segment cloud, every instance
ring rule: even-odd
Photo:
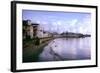
[[[70,26],[73,26],[71,27],[75,26],[78,21],[77,19],[73,19],[70,24]]]

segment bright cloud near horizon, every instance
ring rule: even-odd
[[[60,12],[46,11],[42,11],[28,10],[23,10],[22,16],[22,20],[30,20],[34,23],[37,23],[41,25],[44,29],[45,30],[47,31],[60,33],[65,32],[71,32],[80,33],[87,34],[91,34],[91,14],[89,13],[84,13],[70,12]]]

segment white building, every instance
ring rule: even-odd
[[[44,31],[46,30],[42,27],[44,26],[39,25],[38,28],[37,32],[37,36],[40,38],[49,37],[51,37],[51,35],[48,31]]]

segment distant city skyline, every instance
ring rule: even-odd
[[[84,34],[91,34],[91,13],[83,13],[69,12],[60,12],[48,11],[44,11],[30,10],[23,10],[22,13],[22,20],[30,20],[34,23],[36,23],[40,24],[43,29],[47,31],[60,33],[67,32],[81,33]]]

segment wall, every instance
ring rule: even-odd
[[[0,73],[11,73],[10,70],[10,1],[12,0],[1,0],[0,3]],[[90,68],[76,69],[72,69],[58,70],[47,71],[43,71],[33,72],[36,73],[53,73],[51,72],[58,73],[98,73],[100,72],[100,68],[99,70],[100,67],[97,68]],[[100,9],[100,6],[100,0],[32,0],[34,1],[38,1],[42,2],[40,1],[51,2],[65,3],[70,4],[70,3],[73,4],[79,4],[98,5]],[[99,51],[98,55],[100,55],[100,46],[98,46],[98,53]],[[100,37],[100,33],[98,35],[98,37]],[[27,72],[30,73],[34,73],[32,72]],[[100,25],[98,25],[98,29],[99,27]],[[99,56],[99,60],[100,62],[100,58]],[[100,11],[99,9],[99,14],[100,12]],[[100,17],[97,18],[100,19]],[[100,42],[100,41],[98,42],[99,44]],[[97,16],[100,16],[100,14],[99,15]],[[98,30],[99,31],[100,31],[100,29]],[[98,40],[100,40],[99,38]]]

